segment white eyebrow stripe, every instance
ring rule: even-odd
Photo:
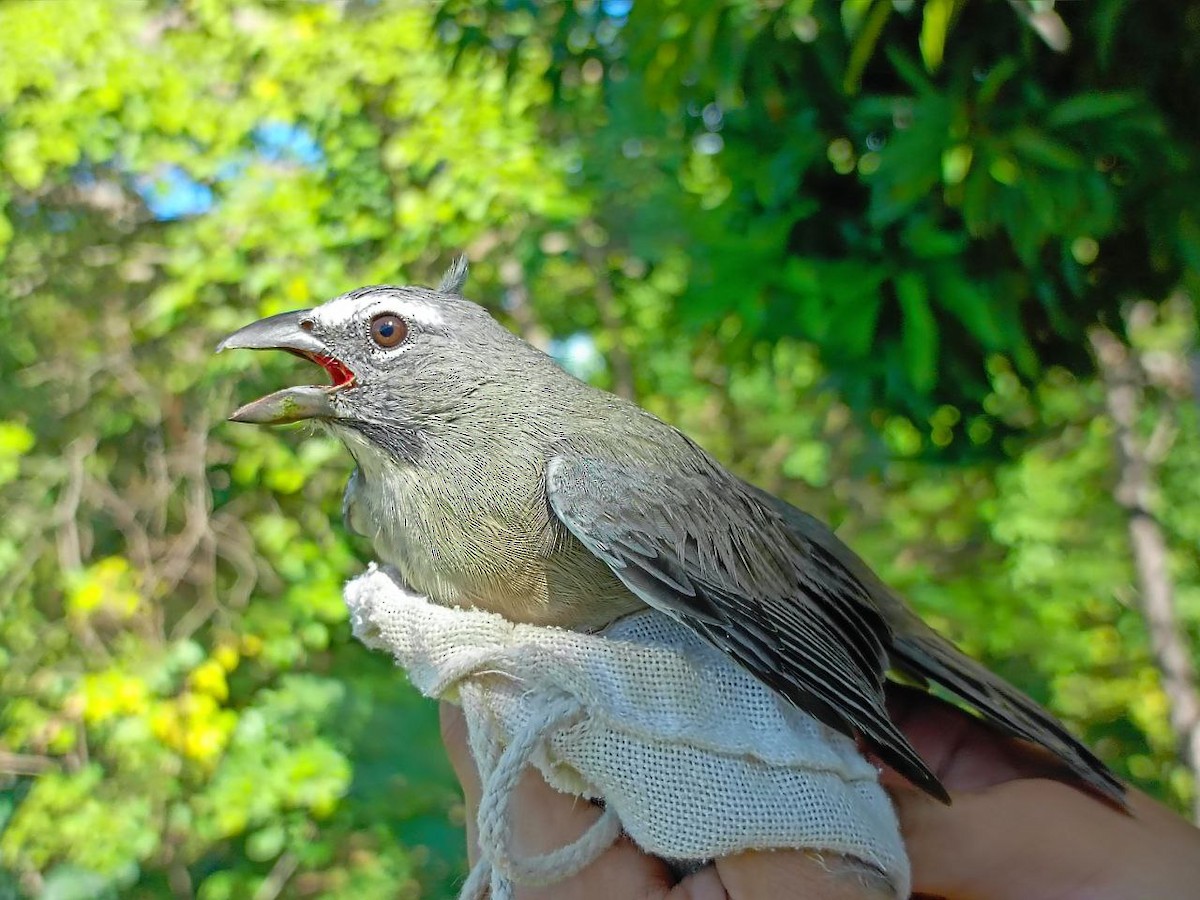
[[[342,296],[314,309],[314,316],[324,324],[330,327],[339,327],[347,325],[353,321],[365,318],[366,314],[365,307],[360,303],[347,296]]]
[[[439,326],[445,322],[441,312],[430,304],[419,301],[406,299],[395,302],[382,304],[379,312],[392,312],[406,319],[430,326]]]
[[[366,321],[380,314],[392,313],[413,322],[428,326],[440,326],[445,322],[442,313],[431,303],[410,297],[382,294],[366,298],[359,298],[358,303],[346,298],[340,298],[317,310],[318,317],[332,327],[344,326],[356,320]]]

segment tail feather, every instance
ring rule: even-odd
[[[1122,806],[1126,805],[1125,788],[1112,772],[1081,742],[1067,731],[1064,726],[1032,699],[966,656],[952,644],[929,629],[922,628],[923,634],[896,634],[892,650],[894,663],[948,689],[984,716],[991,724],[1009,735],[1040,745],[1060,758],[1079,778],[1099,792]]]
[[[1080,779],[1104,796],[1127,808],[1124,784],[1090,750],[1039,704],[958,650],[928,626],[876,574],[821,521],[763,490],[748,485],[750,490],[776,509],[794,533],[826,550],[859,581],[894,632],[889,652],[893,666],[919,682],[930,680],[952,692],[1002,732],[1040,746],[1059,757]]]

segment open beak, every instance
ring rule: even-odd
[[[311,333],[312,321],[310,310],[300,310],[272,316],[247,325],[225,338],[216,348],[217,353],[228,349],[274,349],[287,351],[321,365],[332,377],[334,383],[329,386],[306,385],[283,389],[242,406],[229,417],[231,421],[259,424],[285,424],[313,418],[333,418],[335,414],[331,400],[331,392],[354,383],[354,375],[345,365],[330,354],[325,344]]]

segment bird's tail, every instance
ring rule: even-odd
[[[952,692],[980,713],[994,726],[1005,733],[1043,747],[1062,759],[1071,770],[1087,784],[1123,807],[1127,805],[1124,786],[1108,768],[1082,743],[1067,731],[1064,726],[1032,699],[959,651],[954,645],[923,624],[915,622],[910,633],[895,634],[892,652],[893,662],[902,669],[929,679]]]
[[[752,485],[748,489],[775,508],[795,534],[825,549],[859,581],[883,615],[893,633],[889,652],[892,665],[919,679],[932,681],[952,692],[1002,732],[1041,746],[1061,758],[1071,771],[1102,795],[1127,808],[1124,786],[1096,756],[1039,704],[970,658],[928,626],[875,573],[820,520]]]

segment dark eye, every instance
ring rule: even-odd
[[[408,327],[404,320],[393,314],[381,314],[372,319],[370,328],[372,338],[377,345],[384,348],[392,348],[398,345],[407,337]]]

